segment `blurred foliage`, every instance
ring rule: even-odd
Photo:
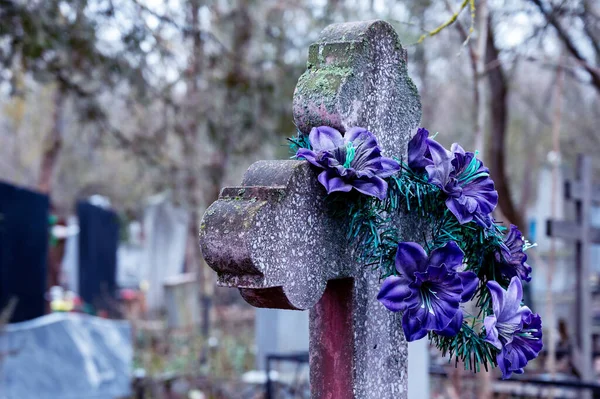
[[[473,108],[467,46],[458,30],[472,31],[474,2],[451,3],[416,0],[401,2],[390,0],[357,2],[341,0],[315,1],[233,0],[228,2],[193,0],[179,2],[136,0],[0,0],[0,84],[3,133],[0,165],[6,179],[31,187],[40,175],[39,158],[47,151],[49,131],[57,131],[62,141],[53,175],[53,199],[60,211],[67,212],[75,197],[93,192],[110,196],[118,208],[134,210],[139,201],[158,190],[171,189],[180,203],[200,210],[215,198],[221,186],[236,183],[249,163],[261,157],[287,157],[285,146],[275,144],[294,131],[291,102],[295,84],[305,65],[307,48],[326,24],[350,20],[382,18],[393,23],[404,43],[416,43],[425,32],[437,34],[419,45],[409,46],[409,68],[421,92],[424,109],[423,125],[443,132],[439,140],[469,142],[473,136],[470,120]],[[532,174],[550,147],[549,133],[551,91],[558,59],[555,34],[534,0],[507,0],[490,6],[491,21],[504,67],[508,72],[510,96],[508,147],[514,150],[507,174],[517,189],[529,179],[522,172],[529,148],[536,142]],[[566,112],[565,119],[578,135],[563,135],[564,149],[569,153],[600,147],[595,131],[600,115],[582,63],[565,57],[570,79],[566,87],[566,109],[584,110],[585,119],[576,112]],[[545,14],[555,9],[561,26],[572,26],[574,36],[593,38],[598,36],[598,7],[588,0],[578,0],[567,5],[540,2]],[[57,101],[56,90],[65,92],[64,101]]]
[[[134,363],[134,368],[143,368],[149,378],[163,378],[175,375],[180,376],[197,376],[227,378],[234,378],[253,368],[255,363],[254,354],[249,350],[253,347],[254,334],[251,328],[247,328],[240,331],[213,331],[213,336],[209,338],[202,337],[199,332],[183,332],[167,333],[159,337],[139,330],[136,339],[136,347]]]
[[[2,0],[0,11],[0,40],[5,44],[0,51],[0,62],[6,70],[16,72],[7,75],[13,94],[23,94],[18,80],[20,72],[29,73],[37,82],[44,83],[58,82],[60,88],[81,98],[85,98],[106,90],[113,89],[125,80],[130,87],[137,89],[136,95],[139,100],[144,99],[148,85],[143,73],[145,65],[141,43],[153,33],[138,21],[132,18],[116,43],[109,44],[99,37],[100,27],[114,22],[118,14],[112,1],[99,1],[77,0],[68,1],[52,0],[34,1],[12,0]],[[89,106],[78,111],[83,119],[96,119],[101,111]]]

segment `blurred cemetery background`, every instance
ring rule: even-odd
[[[540,380],[560,379],[565,385],[551,386],[518,380],[499,382],[499,373],[474,375],[450,364],[423,341],[409,345],[410,393],[413,398],[481,398],[483,386],[498,397],[549,397],[580,397],[582,384],[592,387],[600,381],[600,251],[600,234],[584,234],[557,224],[552,235],[575,231],[571,240],[548,237],[548,219],[600,226],[600,158],[600,0],[476,0],[475,21],[471,21],[467,2],[436,0],[0,0],[0,399],[57,398],[308,398],[308,312],[254,309],[244,302],[237,291],[215,287],[215,275],[203,262],[197,242],[200,217],[224,185],[236,185],[254,160],[289,157],[285,138],[295,133],[291,108],[293,89],[306,64],[308,47],[326,25],[336,22],[382,18],[393,24],[408,52],[408,69],[420,92],[423,105],[422,125],[437,133],[441,143],[461,142],[466,148],[478,149],[494,178],[501,200],[495,217],[518,225],[537,246],[528,252],[534,278],[526,289],[532,307],[544,317],[545,352],[521,377]],[[577,289],[586,286],[593,292],[587,305],[593,322],[584,332],[593,341],[588,354],[577,346]],[[588,154],[592,178],[585,182],[577,179],[579,154]],[[577,273],[582,248],[589,249],[589,276]],[[581,187],[590,187],[590,210],[581,216]],[[430,38],[428,34],[462,8],[457,21]],[[581,358],[591,359],[593,370],[580,370]],[[578,188],[564,190],[567,178]]]

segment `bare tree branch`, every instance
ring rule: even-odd
[[[600,69],[592,65],[583,55],[579,48],[575,44],[558,18],[557,14],[554,9],[547,10],[541,0],[529,0],[534,4],[535,4],[545,18],[555,29],[559,37],[564,44],[569,53],[579,61],[581,66],[587,71],[590,76],[593,85],[600,94]]]

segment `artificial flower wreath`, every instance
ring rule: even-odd
[[[408,144],[407,162],[384,157],[374,135],[364,128],[356,127],[350,129],[343,135],[334,128],[322,126],[312,129],[308,136],[299,133],[297,137],[289,139],[295,158],[306,160],[320,170],[318,179],[327,192],[326,202],[334,216],[348,218],[348,239],[360,248],[359,255],[364,264],[380,273],[383,280],[377,299],[391,312],[402,312],[402,325],[407,341],[413,341],[428,336],[431,342],[445,354],[464,362],[465,368],[478,371],[481,363],[488,370],[488,364],[500,367],[504,379],[515,373],[521,373],[528,362],[538,356],[542,348],[542,329],[540,317],[523,304],[522,280],[530,281],[531,270],[525,252],[530,246],[516,226],[503,227],[490,216],[499,200],[488,170],[473,152],[467,152],[459,144],[453,144],[450,152],[432,138],[427,130],[420,127]],[[423,219],[430,230],[421,243],[401,242],[391,220],[399,213],[415,214]],[[474,300],[477,311],[470,315],[461,304]]]

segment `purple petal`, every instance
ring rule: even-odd
[[[428,147],[427,140],[429,133],[427,129],[423,128],[419,128],[416,133],[409,142],[407,147],[408,161],[408,166],[413,170],[417,172],[424,170],[426,166],[431,165],[433,162],[425,157]]]
[[[408,342],[410,342],[421,339],[427,335],[427,329],[423,327],[418,319],[410,316],[407,310],[403,315],[402,321],[402,325],[405,336]]]
[[[446,199],[445,203],[448,208],[458,220],[460,224],[464,224],[469,222],[473,220],[473,214],[469,213],[465,206],[461,205],[457,199],[451,197]]]
[[[463,185],[463,194],[469,198],[473,199],[479,207],[479,211],[484,214],[489,214],[496,208],[498,201],[498,195],[493,182],[489,177],[477,179],[467,184]]]
[[[501,325],[507,328],[516,329],[520,328],[521,321],[523,316],[531,313],[530,309],[525,306],[521,306],[522,296],[522,287],[520,279],[513,277],[506,292],[496,281],[489,281],[487,285],[492,298],[492,305],[494,314],[497,320],[497,324]],[[507,337],[507,342],[511,341],[512,337]]]
[[[522,284],[519,278],[513,277],[510,282],[506,292],[507,292],[507,297],[519,302],[519,306],[523,296],[522,285]]]
[[[429,258],[429,264],[433,266],[440,266],[444,263],[448,269],[456,270],[457,267],[462,265],[464,253],[458,246],[454,241],[450,241],[445,245],[432,251]]]
[[[344,140],[346,143],[349,142],[353,142],[357,140],[358,139],[365,139],[364,135],[365,136],[374,137],[374,135],[366,129],[365,129],[361,127],[353,127],[346,131],[346,132],[344,136]]]
[[[429,165],[425,168],[428,174],[428,178],[430,183],[437,186],[442,189],[445,190],[451,181],[450,175],[452,171],[451,159],[449,158],[438,157],[436,163]]]
[[[447,270],[445,266],[429,266],[426,272],[422,273],[415,273],[416,281],[408,287],[413,288],[419,288],[420,298],[420,305],[409,309],[411,316],[419,319],[422,326],[428,330],[434,330],[438,331],[444,329],[452,320],[459,308],[460,298],[462,290],[462,286],[460,278],[453,272]]]
[[[408,278],[413,281],[415,277],[415,273],[425,271],[427,264],[427,255],[424,249],[419,244],[412,242],[400,242],[398,246],[395,259],[395,266],[397,271]]]
[[[338,176],[331,170],[327,170],[320,173],[318,177],[319,182],[324,186],[328,193],[330,193],[338,191],[343,192],[347,192],[351,191],[352,187],[351,185],[346,183]]]
[[[526,263],[527,259],[527,256],[523,250],[524,240],[522,234],[515,225],[511,225],[509,230],[504,239],[501,250],[496,256],[497,261],[501,263],[500,272],[506,277],[511,278],[516,275],[522,279],[520,280],[531,281],[531,266]]]
[[[458,274],[460,278],[463,287],[463,291],[461,297],[461,302],[466,302],[470,300],[473,296],[478,286],[479,280],[474,272],[470,271],[460,272]]]
[[[381,170],[378,174],[379,177],[384,178],[388,177],[394,174],[398,171],[399,171],[400,167],[399,163],[392,159],[391,158],[381,157]]]
[[[502,344],[499,339],[499,335],[496,326],[496,316],[492,315],[485,317],[484,324],[486,331],[486,336],[485,340],[490,343],[498,349],[502,349]]]
[[[382,200],[386,198],[387,194],[388,185],[386,181],[376,176],[368,179],[360,179],[352,181],[352,186],[357,190],[362,193],[366,195],[373,196]]]
[[[301,148],[297,150],[296,154],[296,158],[300,159],[301,158],[305,159],[306,160],[312,164],[320,168],[324,168],[324,167],[317,159],[317,154],[314,152],[308,149],[304,148]]]
[[[398,276],[389,276],[383,282],[377,298],[387,309],[393,312],[405,311],[407,307],[407,303],[405,300],[410,297],[411,291],[406,283],[406,279]]]
[[[506,349],[505,347],[497,356],[497,362],[499,357],[502,362],[504,367],[500,369],[503,371],[502,379],[509,379],[512,375],[512,373],[519,374],[523,374],[523,368],[527,363],[524,353],[518,350]]]
[[[495,315],[499,315],[504,308],[505,293],[506,291],[495,281],[487,281],[487,287],[489,290],[491,295],[493,311]]]
[[[314,151],[317,152],[324,150],[332,150],[336,148],[344,145],[344,141],[343,137],[340,132],[333,128],[326,126],[322,126],[318,127],[313,127],[309,135],[309,140]]]
[[[521,306],[521,304],[523,297],[522,283],[518,277],[513,277],[511,280],[504,296],[503,309],[498,315],[499,320],[503,321],[509,318],[512,318],[519,314],[519,321],[522,314],[529,310],[527,307]]]
[[[512,372],[519,374],[523,372],[523,369],[529,361],[537,357],[543,348],[541,318],[536,314],[529,313],[522,316],[522,328],[515,333],[510,342],[506,342],[502,347],[501,351],[497,356],[497,363],[502,366],[503,378],[509,378]],[[500,340],[502,343],[502,336]]]
[[[499,367],[502,373],[502,379],[509,379],[512,375],[512,371],[511,371],[509,366],[504,357],[504,351],[500,351],[497,356],[496,359]]]
[[[455,336],[461,329],[464,317],[462,310],[459,309],[456,313],[451,322],[442,330],[435,332],[439,335],[449,337]]]
[[[464,149],[457,143],[453,143],[451,146],[450,152],[456,155],[457,153],[464,156],[466,153]]]
[[[430,152],[433,163],[437,167],[448,164],[452,161],[452,154],[446,150],[443,146],[436,141],[432,139],[428,139],[429,152]]]

